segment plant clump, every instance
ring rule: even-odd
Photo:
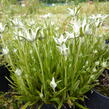
[[[11,19],[7,24],[6,28],[8,27],[7,31],[4,30],[1,34],[2,36],[1,41],[2,39],[3,53],[4,57],[11,67],[11,77],[13,81],[12,86],[17,93],[18,94],[17,99],[21,101],[25,101],[24,107],[31,106],[38,104],[40,108],[44,104],[53,104],[60,109],[63,104],[67,103],[71,107],[77,106],[81,108],[86,108],[79,104],[78,100],[84,101],[84,94],[94,87],[97,83],[95,82],[105,68],[108,67],[108,58],[109,50],[105,44],[105,39],[99,35],[97,33],[101,27],[103,22],[102,19],[98,20],[93,20],[89,17],[83,17],[79,16],[79,7],[74,9],[69,9],[70,13],[68,17],[69,23],[65,25],[65,29],[60,27],[57,31],[55,26],[48,23],[40,24],[36,23],[36,21],[30,25],[29,20],[22,19],[18,18]],[[96,24],[97,21],[97,26]]]

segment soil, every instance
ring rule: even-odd
[[[108,96],[109,98],[109,69],[105,69],[102,74],[99,78],[98,81],[99,79],[99,84],[98,87],[97,85],[95,89],[99,92],[105,96]]]
[[[10,76],[10,72],[9,71],[5,66],[6,65],[2,65],[1,67],[0,65],[0,91],[5,92],[6,92],[12,87],[9,86],[10,82],[6,79],[6,77],[11,80]]]

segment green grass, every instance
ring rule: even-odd
[[[67,8],[73,8],[75,5],[71,3],[72,4],[64,5],[48,6],[47,6],[43,4],[39,5],[40,4],[34,5],[28,5],[28,3],[25,7],[21,7],[21,6],[17,4],[11,5],[13,4],[7,5],[6,6],[1,4],[0,7],[0,21],[4,22],[6,20],[10,17],[17,16],[23,16],[24,18],[27,17],[25,18],[30,17],[32,17],[36,19],[41,20],[39,16],[42,15],[49,13],[51,13],[55,16],[51,17],[51,19],[56,21],[56,20],[61,22],[62,21],[66,18],[68,12]],[[88,2],[86,3],[80,3],[81,9],[81,14],[88,15],[101,13],[102,14],[109,14],[109,2],[103,2],[97,3],[99,2],[94,2],[93,4],[89,4]]]

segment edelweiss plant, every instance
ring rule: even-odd
[[[86,17],[83,21],[79,17],[72,22],[68,25],[68,29],[62,33],[59,30],[58,33],[52,25],[51,28],[43,26],[39,26],[35,24],[29,26],[25,23],[21,21],[15,21],[21,23],[16,23],[12,20],[9,26],[8,24],[9,29],[6,33],[2,33],[3,37],[1,38],[2,42],[3,50],[3,54],[6,60],[10,65],[12,69],[11,72],[11,76],[14,81],[12,87],[17,91],[18,95],[18,100],[25,101],[25,107],[29,105],[30,106],[38,103],[39,108],[44,104],[54,104],[59,109],[66,103],[71,107],[78,106],[81,108],[85,108],[78,103],[78,100],[84,100],[84,94],[96,85],[96,80],[99,76],[103,70],[108,65],[109,53],[109,49],[107,49],[107,45],[105,45],[105,41],[104,37],[99,37],[95,34],[90,30],[94,31],[90,21],[87,25],[86,21]],[[7,38],[7,33],[9,37],[10,36],[9,40],[3,40]],[[79,21],[79,26],[78,24]]]

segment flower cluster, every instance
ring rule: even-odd
[[[79,16],[79,11],[80,13],[79,9],[81,8],[76,8],[72,9],[68,8],[69,12],[69,14],[75,16],[73,17],[72,18],[69,25],[71,25],[68,27],[72,28],[73,34],[72,32],[73,35],[72,36],[76,37],[86,35],[92,34],[94,31],[92,30],[95,30],[102,25],[104,21],[109,15],[104,15],[100,14],[96,15],[93,15],[89,17],[85,17],[81,19]]]
[[[65,37],[62,33],[61,36],[59,38],[55,37],[54,39],[57,45],[57,46],[59,49],[62,55],[63,54],[65,56],[69,55],[68,54],[68,49],[66,45],[66,43],[68,39],[68,37]]]
[[[40,32],[41,27],[39,27],[33,28],[31,26],[34,26],[35,24],[35,22],[32,18],[30,22],[30,18],[28,21],[26,26],[24,23],[20,20],[22,19],[17,18],[13,18],[15,19],[11,20],[15,27],[14,35],[14,39],[21,39],[19,40],[25,39],[31,42],[35,41],[37,37],[39,30]],[[31,27],[32,28],[28,28],[28,27],[29,25]]]
[[[90,19],[95,23],[96,27],[97,27],[101,26],[106,18],[109,17],[109,15],[108,15],[96,14],[98,15],[93,15],[88,18]]]

